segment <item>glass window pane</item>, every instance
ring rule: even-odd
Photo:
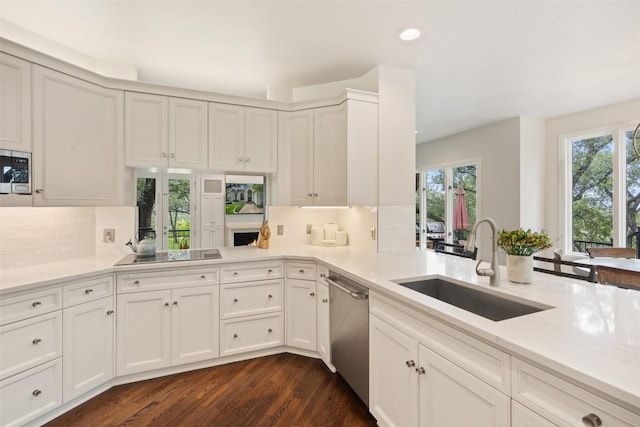
[[[640,159],[633,149],[632,144],[633,130],[626,133],[626,212],[625,211],[626,225],[625,241],[627,247],[638,248],[638,239],[640,239],[640,231],[638,228],[640,225]],[[637,239],[633,237],[637,235]]]
[[[572,200],[571,207],[573,250],[577,252],[585,252],[587,247],[594,246],[611,246],[613,241],[613,144],[612,134],[572,141]]]
[[[426,180],[427,188],[426,218],[427,222],[446,222],[445,211],[445,199],[446,195],[445,188],[445,170],[442,169],[427,171],[427,176]]]
[[[454,208],[454,223],[451,229],[453,232],[453,239],[454,243],[458,243],[467,239],[471,227],[476,219],[476,165],[467,165],[453,168],[453,187],[451,192],[452,202],[451,206]],[[457,203],[457,190],[459,184],[464,191],[465,209],[466,209],[469,227],[465,229],[456,230],[456,218],[455,211]]]
[[[137,178],[137,190],[138,226],[138,230],[137,238],[141,239],[150,234],[149,232],[157,233],[157,208],[156,192],[157,178]]]
[[[168,181],[168,216],[169,220],[168,229],[168,250],[183,249],[189,249],[191,242],[191,188],[189,179],[170,179]]]

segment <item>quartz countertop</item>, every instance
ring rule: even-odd
[[[535,272],[532,284],[526,285],[510,283],[506,279],[506,269],[502,267],[500,288],[488,288],[488,278],[475,275],[475,261],[429,251],[414,251],[386,253],[359,250],[351,246],[335,247],[306,246],[278,247],[265,250],[253,247],[220,248],[222,260],[186,261],[113,267],[125,254],[108,257],[90,257],[56,263],[0,271],[0,296],[103,274],[227,264],[236,262],[284,259],[319,261],[335,271],[355,279],[375,291],[383,293],[491,344],[511,354],[552,370],[558,375],[581,383],[593,392],[601,394],[640,415],[640,292],[596,284]],[[489,291],[510,295],[554,307],[536,313],[495,322],[400,286],[394,280],[427,276],[445,276]]]

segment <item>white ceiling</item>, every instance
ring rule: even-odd
[[[295,87],[359,77],[378,63],[413,69],[416,73],[417,142],[424,142],[509,117],[524,116],[543,119],[640,97],[640,1],[475,0],[371,1],[282,1],[150,0],[0,0],[0,18],[99,60],[135,65],[144,81],[247,96],[266,97],[266,87]],[[395,35],[407,25],[421,27],[424,36],[418,41],[402,44]]]

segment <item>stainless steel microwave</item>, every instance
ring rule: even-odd
[[[7,150],[0,150],[0,194],[8,194],[12,193],[19,194],[31,194],[31,153]]]

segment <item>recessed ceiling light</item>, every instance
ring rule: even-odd
[[[405,41],[410,41],[415,40],[420,37],[421,33],[421,31],[417,28],[407,28],[399,33],[398,37],[402,40]]]

